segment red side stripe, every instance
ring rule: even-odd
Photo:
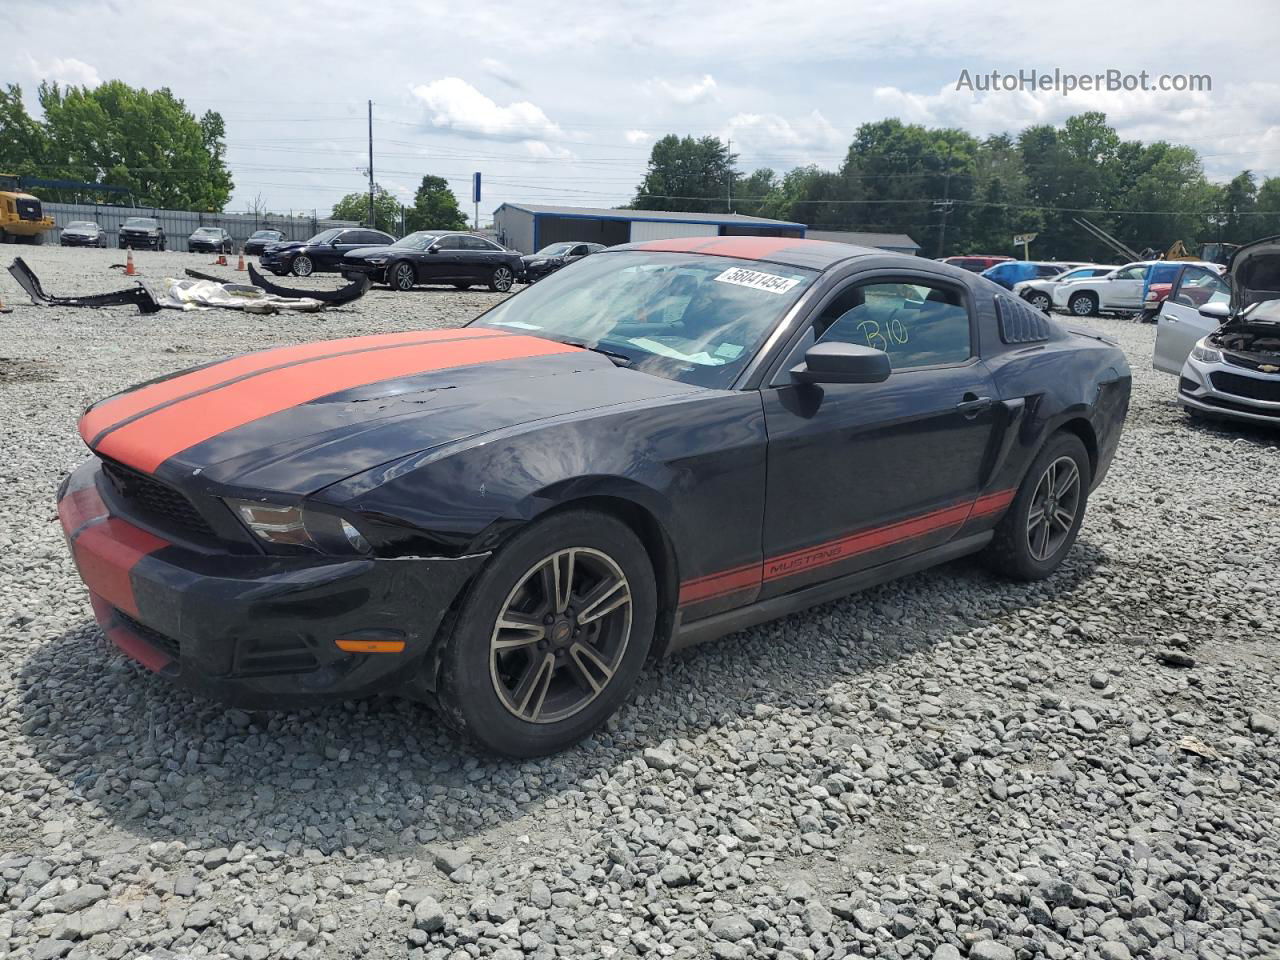
[[[81,577],[91,592],[97,595],[115,607],[133,616],[139,615],[130,577],[133,568],[144,556],[168,545],[166,541],[117,518],[111,517],[103,522],[86,527],[73,541],[72,552]]]
[[[577,352],[579,348],[535,337],[508,335],[476,341],[394,347],[376,351],[321,358],[305,363],[278,369],[205,392],[128,423],[104,436],[96,451],[145,472],[151,472],[170,457],[201,442],[261,418],[340,391],[377,382],[430,371],[521,358]]]
[[[415,343],[509,335],[502,331],[485,328],[466,328],[434,331],[415,331],[372,335],[264,350],[237,357],[108,398],[90,408],[81,419],[79,429],[82,437],[88,444],[105,429],[148,410],[247,375],[265,371],[273,367],[356,351]]]
[[[847,536],[771,558],[764,563],[747,565],[689,580],[681,585],[679,600],[680,606],[726,596],[760,584],[803,573],[872,551],[894,545],[950,527],[960,527],[971,518],[1001,512],[1013,501],[1016,491],[1011,489],[985,495],[974,500]]]

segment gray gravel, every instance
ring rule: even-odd
[[[172,688],[113,652],[96,632],[52,505],[56,482],[85,456],[73,426],[82,405],[135,381],[244,350],[326,337],[463,322],[500,298],[486,293],[377,291],[350,309],[308,318],[35,309],[2,276],[0,296],[16,310],[0,320],[0,833],[0,957],[495,957],[827,958],[1246,957],[1280,954],[1280,584],[1280,437],[1255,430],[1188,425],[1171,401],[1173,381],[1150,370],[1153,327],[1103,319],[1095,325],[1123,342],[1135,371],[1135,397],[1121,451],[1063,571],[1043,585],[1009,585],[965,561],[730,637],[649,669],[634,700],[601,734],[561,757],[518,763],[476,755],[415,704],[381,700],[284,715],[229,710]],[[118,251],[21,250],[55,294],[112,289]],[[138,255],[148,274],[209,260],[192,254]]]

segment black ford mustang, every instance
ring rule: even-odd
[[[58,512],[106,636],[151,670],[218,697],[265,706],[386,691],[438,701],[443,719],[499,752],[530,756],[560,749],[589,733],[622,703],[647,658],[965,554],[983,552],[995,567],[1019,579],[1049,576],[1073,545],[1091,491],[1111,464],[1127,409],[1131,375],[1121,350],[1095,334],[1068,329],[973,273],[926,260],[813,240],[731,237],[657,241],[611,248],[504,301],[466,328],[377,335],[256,352],[141,385],[90,407],[79,430],[96,455],[62,484]]]

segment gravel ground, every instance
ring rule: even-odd
[[[500,298],[486,293],[376,291],[351,308],[309,318],[33,309],[4,274],[0,294],[15,311],[0,320],[0,744],[0,957],[534,957],[815,958],[1248,957],[1280,954],[1280,585],[1280,437],[1255,430],[1189,425],[1171,401],[1173,381],[1150,370],[1153,327],[1103,319],[1095,324],[1124,343],[1135,372],[1135,397],[1120,453],[1064,569],[1042,585],[1006,584],[965,561],[741,633],[650,668],[633,700],[601,734],[561,757],[518,763],[482,756],[441,730],[428,709],[397,701],[351,703],[303,713],[243,713],[174,690],[111,650],[95,628],[54,514],[54,486],[85,454],[73,427],[83,404],[141,379],[252,348],[375,331],[461,323]],[[94,292],[119,286],[118,251],[21,250],[53,293]],[[207,262],[207,256],[139,254],[147,275]]]

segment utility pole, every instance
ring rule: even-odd
[[[374,230],[376,226],[374,200],[373,140],[372,115],[372,103],[371,98],[368,102],[368,168],[369,190],[369,205],[368,209],[369,227]]]
[[[728,168],[727,201],[727,208],[729,213],[733,213],[732,189],[734,176],[732,150],[732,140],[728,137],[727,144]]]
[[[949,198],[949,187],[951,152],[951,145],[949,142],[944,173],[944,195],[942,201],[933,201],[933,206],[941,211],[941,220],[939,237],[938,258],[945,256],[945,241],[947,218],[955,202]]]

